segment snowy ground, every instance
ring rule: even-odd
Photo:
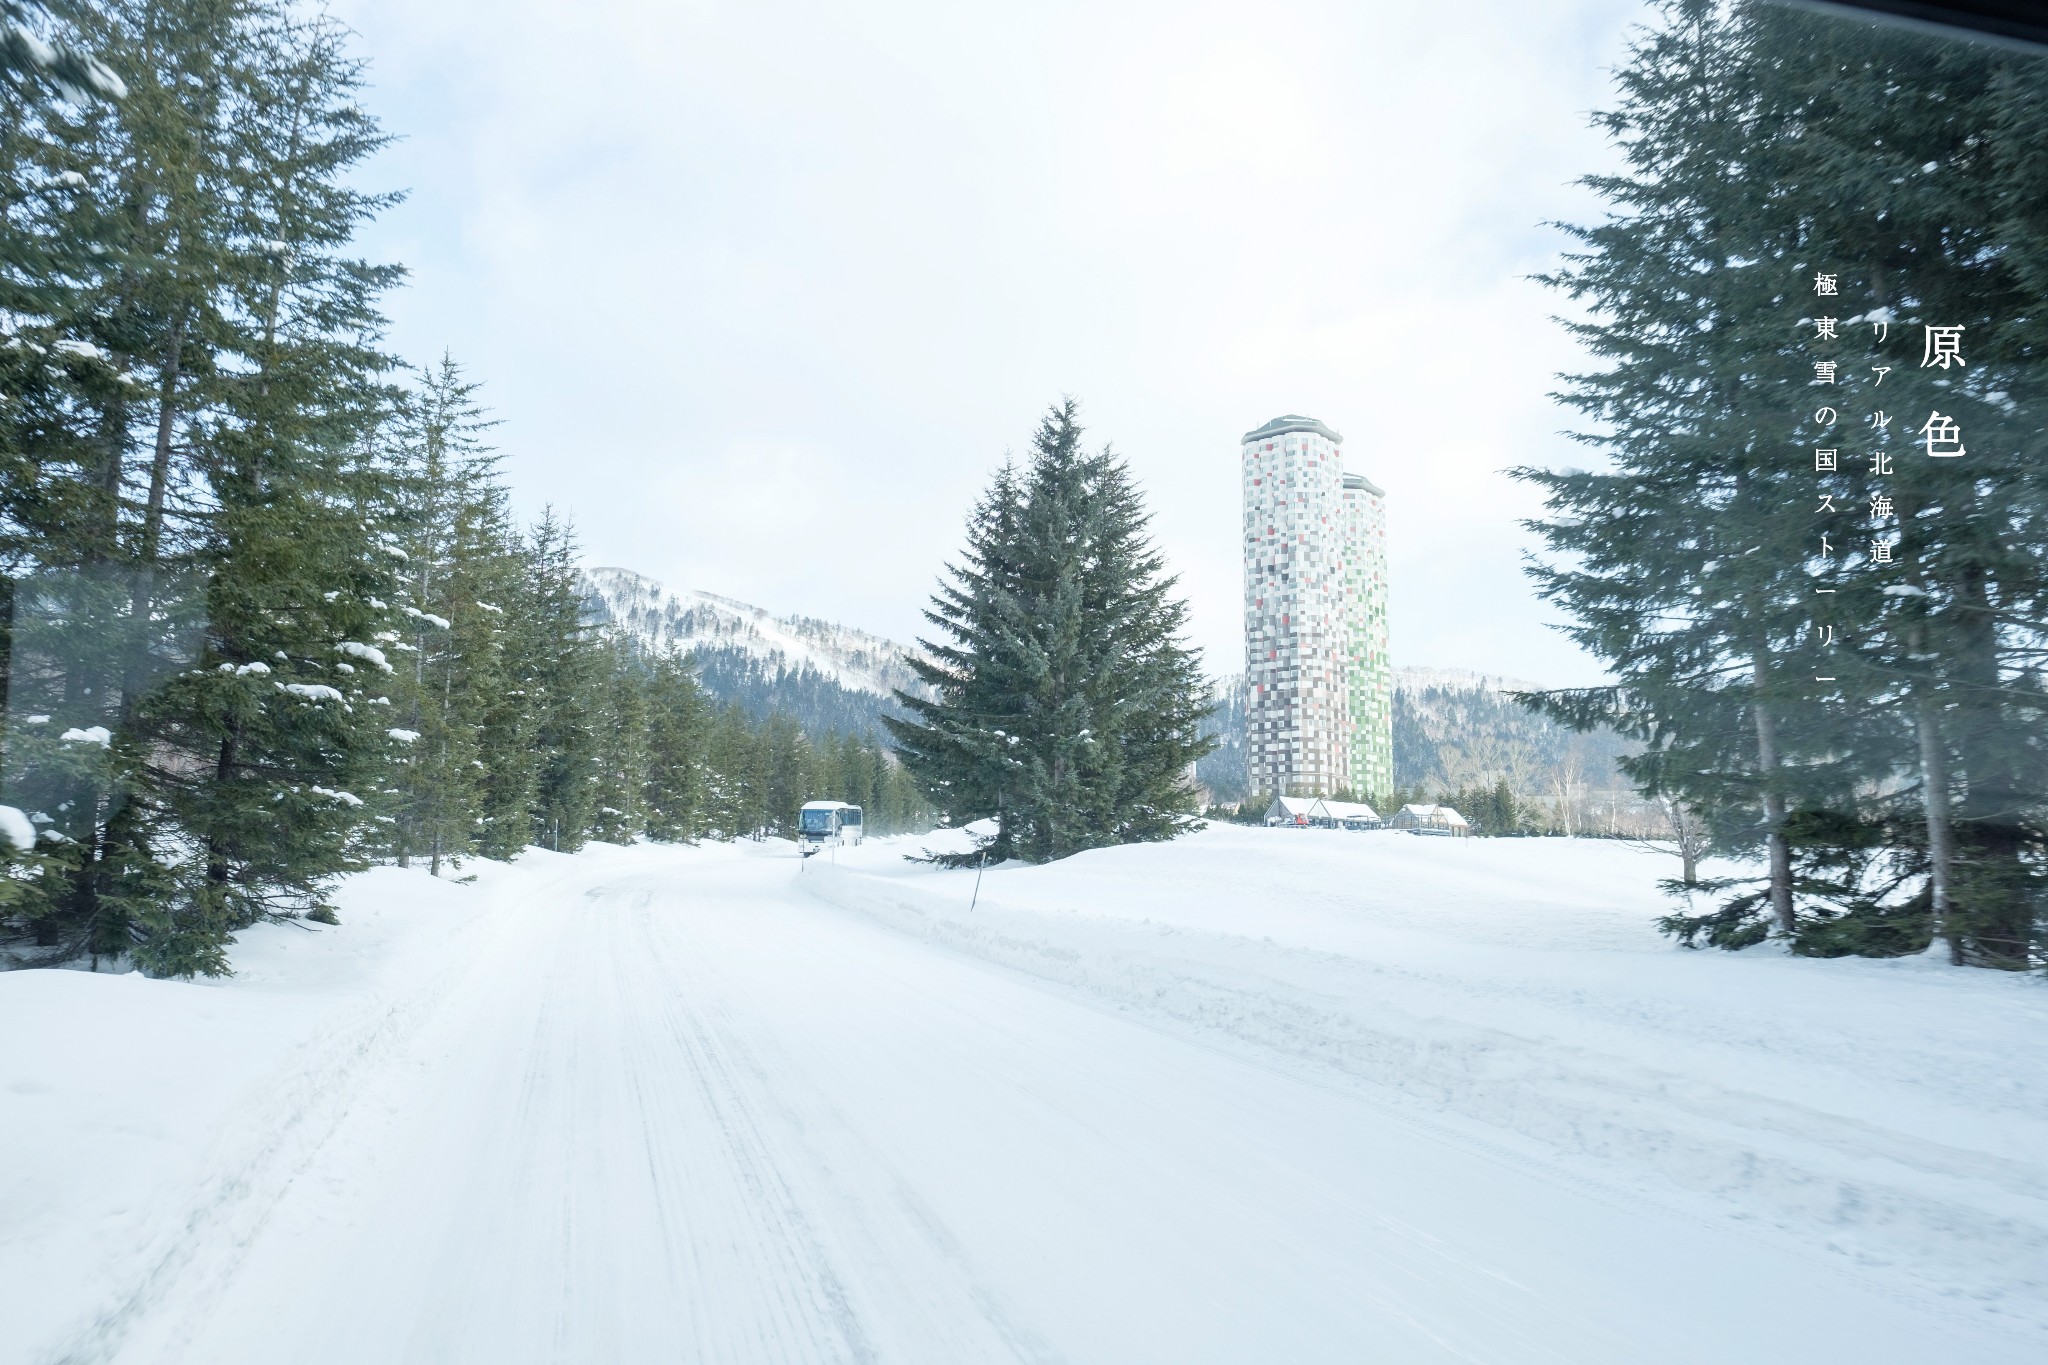
[[[188,984],[53,971],[0,974],[0,1362],[801,1361],[1340,1362],[2022,1362],[2048,1356],[2048,1000],[2040,983],[1911,962],[1820,962],[1675,951],[1650,930],[1671,861],[1603,842],[1487,841],[1217,828],[1186,841],[987,872],[972,912],[973,875],[910,867],[886,844],[799,864],[787,845],[537,853],[461,887],[386,868],[349,885],[340,930],[268,929],[246,936],[232,982]]]

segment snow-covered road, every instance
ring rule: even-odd
[[[325,1030],[292,1126],[227,1144],[218,1200],[88,1328],[32,1344],[22,1360],[362,1365],[366,1362],[1203,1362],[1796,1363],[2038,1360],[2033,1338],[1673,1201],[1649,1201],[1446,1115],[1437,1120],[1352,1081],[1228,1043],[919,938],[813,894],[827,868],[800,868],[780,849],[634,850],[554,863],[550,877],[435,948],[435,963]]]

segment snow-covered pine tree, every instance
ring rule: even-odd
[[[34,933],[56,951],[128,952],[159,971],[219,970],[227,934],[256,918],[318,909],[327,876],[355,862],[357,787],[382,744],[334,665],[337,645],[377,629],[371,598],[389,581],[372,554],[363,508],[378,498],[360,440],[381,397],[375,296],[395,275],[346,257],[352,231],[381,202],[341,183],[380,136],[360,110],[335,29],[254,1],[167,6],[137,0],[76,11],[85,39],[130,74],[120,107],[43,108],[31,133],[9,124],[5,178],[32,187],[35,212],[15,219],[49,248],[35,258],[64,268],[7,301],[17,336],[39,360],[15,368],[26,402],[5,414],[9,577],[28,588],[33,655],[12,658],[13,705],[50,693],[51,746],[9,742],[10,780],[25,791],[51,779],[85,785],[50,805],[51,847],[65,867],[47,871]]]
[[[478,785],[475,794],[474,848],[481,856],[511,860],[532,843],[543,755],[538,748],[540,717],[534,662],[525,652],[531,641],[526,625],[543,585],[533,573],[529,547],[515,530],[501,494],[490,502],[489,524],[479,527],[484,553],[466,567],[477,632],[488,628],[494,645],[491,684],[472,689],[470,700],[476,732]]]
[[[873,812],[873,818],[879,822],[881,813],[878,786],[880,764],[878,754],[858,734],[844,733],[832,747],[832,778],[824,788],[835,798],[862,806],[865,812]]]
[[[355,166],[386,141],[360,103],[361,72],[337,23],[250,4],[240,14],[236,49],[247,57],[226,70],[233,107],[222,110],[235,214],[226,229],[221,315],[231,329],[221,340],[221,417],[192,452],[213,504],[195,555],[206,580],[206,638],[200,665],[150,702],[151,779],[178,838],[195,851],[176,863],[177,896],[151,906],[143,955],[161,970],[218,968],[221,933],[267,917],[319,911],[332,876],[364,864],[362,798],[386,760],[381,675],[341,670],[388,619],[378,602],[392,590],[391,564],[360,509],[385,498],[384,474],[369,449],[392,362],[374,345],[382,325],[376,299],[401,273],[350,255],[355,229],[389,200],[350,184]]]
[[[189,613],[166,598],[193,545],[187,528],[165,525],[173,433],[209,402],[185,377],[206,363],[179,365],[181,333],[191,326],[218,335],[220,245],[232,192],[217,95],[224,61],[245,50],[231,21],[209,10],[144,33],[130,8],[80,14],[92,43],[109,47],[139,78],[125,109],[44,99],[11,80],[0,81],[0,172],[9,209],[0,225],[7,269],[0,272],[0,393],[0,513],[5,519],[8,699],[19,720],[8,737],[7,799],[42,815],[45,858],[17,901],[16,918],[51,953],[125,954],[134,932],[132,888],[151,882],[154,860],[136,801],[136,747],[129,721],[142,696],[182,644],[190,652]],[[148,496],[138,500],[134,456],[148,451]],[[62,739],[67,734],[107,735],[98,743]],[[171,630],[150,629],[152,618],[170,618]]]
[[[1007,790],[1022,787],[1023,757],[1012,751],[1022,741],[1011,725],[1022,712],[1025,680],[1015,672],[1021,652],[1023,497],[1016,468],[1005,463],[967,520],[966,546],[924,614],[944,635],[938,640],[919,639],[926,658],[912,658],[911,666],[932,690],[932,698],[895,694],[907,717],[884,719],[901,761],[928,794],[935,808],[957,823],[969,823],[1004,810]],[[1019,852],[1004,826],[980,853],[1006,860]]]
[[[392,722],[387,734],[397,743],[391,777],[392,852],[402,866],[421,856],[437,875],[445,859],[459,860],[471,850],[483,826],[489,768],[484,756],[490,720],[511,684],[505,655],[506,617],[490,596],[506,590],[517,568],[507,538],[505,496],[496,476],[497,457],[481,439],[492,423],[474,398],[478,387],[446,356],[400,401],[391,533],[400,584],[387,656],[369,652],[357,666],[397,670],[391,680]]]
[[[764,760],[761,823],[761,832],[793,836],[799,807],[806,800],[815,798],[820,790],[816,778],[817,767],[811,742],[794,720],[774,712],[762,727],[758,751]]]
[[[921,642],[931,659],[915,665],[936,698],[896,696],[910,716],[886,721],[905,764],[956,824],[996,816],[999,828],[975,855],[1051,860],[1090,847],[1171,837],[1191,826],[1195,798],[1185,773],[1210,745],[1196,734],[1209,702],[1196,657],[1181,641],[1187,611],[1147,534],[1147,518],[1124,464],[1109,451],[1084,452],[1076,405],[1070,399],[1051,408],[1034,437],[1031,461],[1022,471],[1003,468],[969,521],[967,549],[926,614],[950,639]]]
[[[478,761],[481,765],[474,849],[482,856],[509,861],[532,843],[542,757],[536,745],[540,718],[530,702],[532,677],[515,653],[522,633],[508,620],[525,595],[515,573],[511,580],[493,587],[490,599],[479,599],[479,609],[493,614],[500,641],[500,663],[505,686],[497,696],[483,699],[478,721]]]
[[[460,561],[463,610],[451,623],[455,643],[469,658],[463,707],[474,738],[471,845],[474,852],[497,858],[512,858],[528,844],[539,762],[532,743],[538,721],[528,706],[515,649],[519,635],[511,617],[524,593],[517,538],[500,490],[482,508],[474,554]]]
[[[35,97],[54,93],[78,102],[94,99],[120,99],[128,93],[122,78],[56,22],[45,6],[14,0],[0,0],[0,80]]]
[[[765,822],[765,765],[762,758],[762,745],[744,711],[735,703],[729,703],[717,712],[708,725],[705,762],[706,788],[704,804],[707,832],[718,838],[758,837]]]

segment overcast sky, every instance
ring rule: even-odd
[[[1574,354],[1549,316],[1562,302],[1526,280],[1563,246],[1547,219],[1585,220],[1597,210],[1571,181],[1612,158],[1585,116],[1605,102],[1637,0],[1292,3],[694,3],[690,0],[335,0],[370,63],[370,106],[402,140],[370,166],[369,182],[411,193],[367,237],[372,254],[410,266],[412,282],[390,300],[396,346],[421,362],[449,349],[486,387],[519,509],[572,512],[591,562],[907,638],[985,478],[1062,393],[1079,399],[1092,437],[1125,454],[1146,490],[1212,672],[1241,669],[1238,439],[1281,412],[1316,415],[1344,434],[1346,464],[1389,490],[1394,663],[1483,669],[1560,685],[1597,679],[1600,669],[1550,628],[1519,567],[1530,494],[1498,472],[1516,463],[1586,464],[1546,394]]]

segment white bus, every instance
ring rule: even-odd
[[[863,840],[863,812],[861,807],[838,801],[811,801],[800,808],[798,842],[801,853],[807,857],[828,846],[858,846]]]

